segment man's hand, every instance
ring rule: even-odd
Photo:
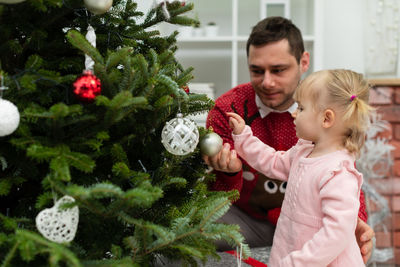
[[[203,155],[203,159],[207,165],[211,166],[214,170],[231,173],[239,172],[242,168],[242,164],[241,160],[237,157],[237,154],[235,150],[230,150],[230,145],[227,143],[225,143],[219,153],[211,157],[209,156]]]
[[[375,235],[374,230],[367,224],[362,220],[359,217],[355,232],[356,237],[363,259],[364,263],[366,264],[371,256],[373,247],[373,241],[372,241]]]

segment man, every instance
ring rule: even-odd
[[[224,146],[218,154],[212,157],[204,156],[205,162],[215,170],[216,180],[211,186],[211,190],[223,190],[227,191],[237,189],[240,193],[240,198],[222,218],[221,222],[240,225],[243,234],[250,247],[271,246],[276,223],[278,219],[286,185],[262,175],[253,169],[244,161],[240,172],[234,172],[240,164],[240,160],[233,149],[233,142],[226,112],[234,112],[243,117],[254,133],[260,140],[278,150],[286,150],[293,146],[297,141],[292,117],[290,113],[295,110],[297,106],[292,97],[302,75],[308,70],[310,62],[310,54],[305,51],[301,32],[291,21],[281,17],[270,17],[259,22],[253,29],[247,42],[247,56],[251,82],[237,86],[224,94],[217,99],[215,106],[209,113],[206,127],[210,127],[224,139]],[[355,233],[365,262],[370,258],[372,250],[372,239],[375,232],[365,223],[367,216],[365,210],[364,194],[360,198],[360,207],[358,225]],[[224,250],[230,249],[228,244],[218,243],[219,249]]]

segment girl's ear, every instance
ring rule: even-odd
[[[323,125],[322,123],[323,128],[328,128],[332,127],[334,123],[336,118],[335,117],[335,113],[334,111],[330,109],[326,109],[323,114]]]

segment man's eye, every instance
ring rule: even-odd
[[[286,69],[282,68],[278,68],[280,69],[274,69],[270,72],[275,73],[280,73],[284,71]]]
[[[257,75],[261,75],[265,73],[264,72],[263,70],[252,70],[252,73]]]

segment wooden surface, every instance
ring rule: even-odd
[[[400,86],[400,78],[388,78],[386,79],[370,79],[368,80],[371,85],[378,86]]]

